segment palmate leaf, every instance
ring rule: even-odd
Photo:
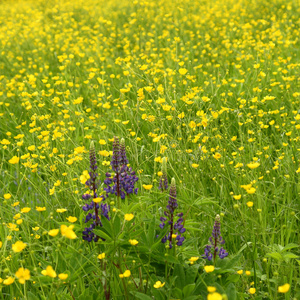
[[[292,243],[291,243],[287,245],[280,251],[282,252],[295,248],[299,248],[299,245]]]
[[[273,253],[267,253],[266,256],[274,259],[278,261],[283,261],[283,257],[280,253],[276,252],[271,252]]]

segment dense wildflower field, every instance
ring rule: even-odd
[[[183,299],[187,300],[208,299],[300,299],[300,203],[299,199],[300,187],[300,6],[298,0],[214,0],[141,0],[5,1],[0,1],[0,219],[0,299],[137,299],[146,300]]]

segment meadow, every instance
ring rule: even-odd
[[[0,5],[0,219],[0,299],[85,299],[195,300],[282,299],[300,299],[300,184],[299,180],[300,166],[300,4],[298,0],[147,0],[47,0],[1,0]]]

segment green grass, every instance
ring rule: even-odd
[[[215,294],[207,292],[207,286],[215,286],[218,293],[233,299],[299,299],[299,291],[299,160],[300,101],[299,84],[299,21],[300,9],[298,1],[168,1],[56,1],[20,1],[0,3],[0,199],[2,204],[0,236],[1,246],[1,299],[105,299],[105,283],[112,299],[221,299]],[[101,186],[110,167],[113,136],[124,137],[130,166],[138,173],[138,195],[126,198],[118,211],[116,198],[110,196],[106,201],[111,207],[111,221],[100,229],[107,242],[87,243],[81,239],[86,214],[81,207],[87,202],[81,198],[88,189],[80,179],[84,170],[89,170],[89,149],[91,141],[95,142]],[[168,179],[176,178],[178,212],[183,211],[186,229],[184,245],[170,250],[155,237],[161,233],[159,220],[168,202],[168,193],[158,190],[162,157],[167,157]],[[202,258],[217,214],[221,215],[221,230],[229,257],[216,262],[214,273],[206,274],[202,267],[210,263]],[[70,226],[69,215],[77,218],[73,229],[78,238],[70,239],[59,234],[53,238],[47,233],[64,225]],[[21,285],[15,275],[21,266],[30,270],[30,279]],[[48,265],[58,274],[69,274],[66,280],[41,275]],[[16,254],[11,248],[19,239],[28,246]],[[119,275],[127,269],[131,270],[132,277],[120,279]],[[288,292],[280,293],[277,288],[287,283],[291,286]],[[134,213],[134,219],[131,223],[123,220],[126,213]],[[8,161],[15,155],[20,161],[14,165]],[[200,257],[192,266],[188,261],[191,257]],[[107,255],[102,261],[96,257],[103,251]],[[160,288],[153,287],[158,280],[166,285]],[[129,239],[137,239],[137,246],[130,246]],[[20,212],[25,206],[32,209],[26,213]],[[253,169],[247,165],[255,162],[259,164]],[[248,291],[251,287],[257,288],[253,295]],[[149,191],[142,185],[154,185]],[[11,285],[7,278],[16,279]]]

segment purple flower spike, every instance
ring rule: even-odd
[[[105,217],[109,220],[109,214],[110,208],[108,204],[101,204],[101,206],[93,201],[92,200],[89,204],[85,204],[82,208],[85,212],[93,211],[93,213],[89,212],[84,220],[85,224],[92,220],[92,222],[83,232],[83,240],[90,242],[92,241],[97,242],[100,238],[92,232],[97,226],[102,226],[100,217],[101,215]],[[89,194],[85,194],[81,197],[85,200],[88,200],[93,197],[92,199],[99,197],[105,200],[105,197],[102,195],[98,196],[97,191],[100,182],[98,179],[97,167],[96,154],[95,149],[93,141],[90,146],[90,152],[89,156],[90,160],[90,173],[89,171],[90,178],[86,181],[86,185],[89,187],[92,192],[92,196]]]
[[[173,243],[174,235],[173,237],[174,233],[176,236],[175,240],[177,241],[177,246],[181,246],[184,240],[184,237],[180,234],[183,234],[186,230],[184,227],[183,223],[184,221],[182,217],[183,217],[183,213],[178,213],[177,215],[178,219],[174,224],[174,221],[175,217],[174,212],[178,206],[177,200],[176,198],[177,194],[175,180],[176,179],[172,178],[169,195],[169,199],[166,212],[165,210],[164,213],[165,218],[164,216],[160,217],[161,224],[158,226],[162,229],[168,224],[170,227],[170,231],[163,237],[161,241],[162,243],[166,243],[166,241],[169,241],[169,248],[171,249],[173,247]]]
[[[113,178],[110,173],[106,173],[106,177],[107,177],[104,181],[107,187],[103,189],[106,191],[107,197],[109,194],[113,194],[123,199],[131,194],[137,194],[139,188],[135,188],[135,183],[140,179],[134,174],[136,174],[132,169],[132,168],[127,166],[128,160],[126,154],[126,150],[125,143],[124,139],[121,139],[121,143],[117,137],[114,137],[113,148],[113,153],[111,163],[112,170],[115,172]]]
[[[221,235],[220,226],[220,217],[218,214],[215,219],[215,222],[213,228],[212,235],[209,239],[210,245],[206,245],[202,257],[211,261],[212,259],[216,260],[217,254],[221,260],[222,259],[228,256],[228,253],[223,247],[219,248],[219,245],[221,245],[225,244],[225,242]]]

